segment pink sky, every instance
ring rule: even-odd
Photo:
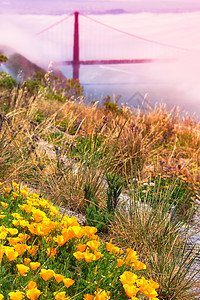
[[[175,13],[181,10],[200,10],[200,0],[138,0],[56,0],[0,0],[0,12],[4,11],[4,9],[11,9],[15,10],[20,8],[23,11],[31,8],[36,9],[43,11],[43,7],[51,9],[52,7],[55,12],[60,9],[64,9],[77,8],[75,9],[83,8],[97,10],[101,9],[101,10],[121,8],[127,11],[142,10],[148,11],[163,10],[167,12],[169,10],[174,10]]]

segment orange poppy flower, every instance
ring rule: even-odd
[[[93,300],[94,296],[89,294],[85,294],[84,297],[84,299],[82,300]]]
[[[101,252],[95,250],[94,253],[96,261],[97,260],[100,258],[104,256]]]
[[[2,259],[5,252],[4,246],[0,245],[0,263]]]
[[[17,265],[18,272],[19,272],[21,276],[25,276],[26,273],[30,271],[30,268],[22,264],[17,264],[16,267]]]
[[[38,269],[36,268],[39,268],[41,264],[39,263],[41,262],[30,262],[30,266],[34,271]]]
[[[66,292],[61,292],[57,293],[59,292],[54,292],[55,299],[58,300],[63,300],[67,299],[65,296]]]
[[[120,277],[120,280],[123,285],[126,284],[132,285],[136,282],[137,278],[137,275],[129,271],[125,271]]]
[[[55,248],[47,248],[47,255],[53,257],[56,255],[57,251],[57,249]]]
[[[36,282],[32,281],[31,280],[28,284],[28,290],[32,289],[37,288],[37,286]]]
[[[8,206],[8,204],[4,202],[1,202],[1,205],[5,208],[9,207]]]
[[[26,265],[31,262],[31,259],[27,258],[24,258],[24,264]]]
[[[87,242],[87,244],[90,248],[92,250],[98,250],[96,249],[100,246],[100,242],[98,241],[93,241],[95,240]]]
[[[127,297],[131,297],[136,296],[136,295],[139,290],[136,286],[127,284],[124,284],[123,287],[127,296]]]
[[[79,251],[78,251],[74,253],[73,252],[73,256],[79,261],[82,260],[85,256],[83,255],[85,254]]]
[[[27,251],[33,256],[37,253],[38,249],[38,246],[34,245],[35,246],[29,246],[27,247]]]
[[[85,252],[84,255],[85,261],[87,262],[91,262],[91,261],[96,259],[95,255],[94,254]]]
[[[15,235],[18,234],[18,230],[15,228],[9,228],[7,229],[8,231],[11,235]]]
[[[63,281],[66,287],[68,288],[73,285],[75,281],[69,278],[65,278],[64,280],[63,278]]]
[[[64,276],[60,274],[54,274],[54,277],[55,279],[58,283],[62,282],[65,277],[66,276]]]
[[[18,256],[18,252],[17,252],[12,249],[6,249],[5,252],[6,255],[8,260],[11,261],[15,260]]]
[[[53,277],[55,273],[53,270],[47,269],[49,270],[43,269],[42,268],[40,273],[39,273],[42,278],[46,281]]]
[[[34,289],[29,289],[26,294],[29,299],[32,300],[36,300],[40,295],[41,294],[43,293],[38,289],[36,288],[32,288]]]
[[[15,292],[11,292],[8,294],[11,300],[22,300],[24,297],[24,293],[22,292],[19,291]]]
[[[80,252],[84,252],[87,246],[86,244],[77,244],[77,248]]]
[[[16,243],[18,244],[14,245],[14,250],[18,252],[18,256],[19,255],[23,254],[26,250],[27,249],[27,245],[25,244]]]

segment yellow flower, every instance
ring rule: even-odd
[[[0,263],[2,259],[5,252],[5,250],[4,246],[0,245]]]
[[[137,255],[136,251],[133,250],[129,248],[126,250],[127,255],[125,261],[128,263],[133,263],[137,261],[137,257],[136,253]]]
[[[134,266],[136,270],[141,270],[146,269],[146,265],[143,263],[139,261],[137,261],[133,263],[133,267]]]
[[[36,268],[39,268],[41,264],[39,263],[41,262],[30,262],[30,266],[34,271],[38,269]]]
[[[35,288],[31,289],[29,289],[26,294],[27,296],[30,300],[34,300],[38,298],[42,293],[39,289]]]
[[[144,294],[146,296],[150,298],[156,298],[158,295],[156,291],[154,291],[156,290],[150,287],[151,286],[147,286],[143,288],[142,291]]]
[[[19,223],[22,228],[28,227],[29,223],[28,221],[24,220],[20,220]]]
[[[92,250],[98,250],[96,249],[100,246],[100,242],[98,241],[91,241],[87,242],[87,244],[90,248]]]
[[[62,280],[63,282],[63,279],[66,277],[60,274],[54,274],[55,281],[56,280],[59,284]]]
[[[66,243],[66,239],[65,241],[63,235],[58,235],[55,239],[54,237],[55,242],[57,242],[60,247]]]
[[[1,202],[1,205],[5,208],[9,207],[8,206],[8,204],[4,202]]]
[[[77,218],[73,216],[71,218],[67,215],[65,216],[64,216],[62,220],[63,220],[63,224],[66,224],[66,227],[70,226],[74,226],[78,225],[77,220]]]
[[[45,212],[42,211],[38,209],[33,209],[35,210],[32,210],[34,220],[38,223],[40,223],[46,215]]]
[[[29,191],[29,187],[28,189],[26,186],[22,188],[24,189],[22,190]]]
[[[47,269],[49,270],[43,269],[42,268],[40,273],[39,273],[42,278],[46,281],[53,277],[55,273],[53,270]]]
[[[0,240],[4,240],[7,236],[7,232],[5,231],[1,232],[0,233]]]
[[[58,210],[55,206],[51,206],[50,209],[51,213],[49,214],[52,216],[56,216],[58,214]]]
[[[25,276],[26,273],[30,271],[30,268],[22,264],[17,264],[16,267],[17,265],[18,272],[19,272],[21,276]]]
[[[66,287],[68,288],[72,285],[73,285],[75,281],[69,278],[65,278],[64,280],[63,278],[63,281]]]
[[[7,238],[7,239],[11,246],[12,246],[16,245],[19,241],[19,239],[17,238]]]
[[[0,296],[0,300],[2,300],[4,297],[1,293]]]
[[[77,251],[84,252],[87,246],[86,244],[77,244],[77,248],[79,250]]]
[[[122,266],[124,264],[124,260],[122,259],[117,259],[117,263],[118,267]]]
[[[95,294],[94,300],[105,300],[110,299],[109,294],[111,292],[106,292],[105,290],[99,289],[98,289],[96,293],[95,291],[96,296]]]
[[[96,259],[95,255],[91,253],[86,252],[82,253],[84,254],[85,261],[87,262],[91,262],[91,261]]]
[[[18,234],[18,230],[15,228],[8,228],[8,232],[12,235],[14,235]]]
[[[14,250],[19,253],[17,254],[19,255],[23,254],[26,250],[27,249],[27,245],[25,244],[16,243],[18,244],[14,245]]]
[[[30,238],[30,235],[22,233],[19,233],[18,238],[19,238],[21,243],[25,242],[26,241]]]
[[[21,195],[26,196],[28,195],[28,192],[24,189],[20,189],[20,191]]]
[[[14,182],[12,184],[14,188],[19,188],[19,184],[18,184]]]
[[[17,220],[13,220],[12,223],[14,226],[18,226],[19,225],[19,221]]]
[[[26,265],[31,262],[31,259],[27,258],[24,258],[24,264]]]
[[[123,286],[125,284],[132,285],[136,282],[137,278],[137,275],[129,271],[125,271],[120,277],[120,280]]]
[[[106,248],[108,252],[112,252],[114,248],[114,245],[110,243],[106,242]]]
[[[75,235],[72,231],[70,227],[70,229],[68,228],[64,228],[62,231],[63,239],[64,237],[64,242],[70,241],[69,240],[73,237],[75,237]]]
[[[70,230],[72,233],[73,237],[77,237],[79,239],[85,234],[83,228],[79,225],[75,226],[72,226],[70,229]]]
[[[35,246],[27,246],[27,251],[33,256],[37,253],[38,249],[38,246],[34,245]]]
[[[78,261],[82,260],[85,256],[83,255],[85,254],[79,251],[78,251],[74,253],[73,252],[73,256],[75,256],[75,257]]]
[[[144,295],[147,297],[151,298],[155,298],[159,295],[157,293],[154,289],[148,288],[144,290],[143,291]]]
[[[86,235],[87,234],[89,236],[91,236],[97,232],[97,228],[95,227],[90,226],[86,226],[83,228]]]
[[[94,296],[89,294],[85,294],[84,297],[84,299],[82,300],[93,300]]]
[[[84,299],[82,300],[93,300],[94,296],[89,294],[85,294],[84,297]]]
[[[22,204],[24,205],[18,205],[20,209],[20,210],[24,210],[28,213],[30,213],[32,211],[33,207],[32,206],[27,204]]]
[[[22,300],[24,297],[24,293],[22,292],[19,291],[15,292],[11,292],[8,294],[11,300]]]
[[[12,194],[14,198],[16,198],[20,195],[15,192],[12,193],[14,194]]]
[[[95,250],[94,251],[95,259],[97,260],[105,255],[102,254],[102,253]]]
[[[47,248],[47,255],[53,257],[56,255],[57,251],[57,249],[55,248],[49,248],[51,247]]]
[[[9,193],[11,190],[12,189],[4,187],[3,190],[4,188],[5,192]]]
[[[143,277],[141,278],[136,280],[137,286],[140,287],[146,286],[148,283],[148,281]]]
[[[15,260],[18,256],[18,252],[17,252],[12,249],[6,249],[5,252],[6,255],[8,260],[11,261]]]
[[[136,286],[127,284],[124,284],[123,287],[127,296],[130,297],[132,297],[136,295],[139,290]]]
[[[32,281],[31,280],[28,284],[28,290],[32,289],[37,288],[37,286],[36,282]]]
[[[59,292],[54,292],[55,299],[58,300],[62,300],[67,299],[65,296],[66,292],[61,292],[57,293]]]
[[[159,284],[152,280],[149,280],[149,286],[150,286],[155,289],[158,289],[159,288]]]
[[[0,214],[0,219],[2,219],[7,215],[4,214]]]

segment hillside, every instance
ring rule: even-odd
[[[158,294],[151,297],[150,293],[142,294],[145,290],[124,293],[123,289],[117,283],[120,295],[116,294],[115,279],[112,284],[108,280],[112,270],[102,265],[94,265],[93,273],[104,269],[109,270],[102,284],[102,289],[108,291],[117,299],[187,299],[194,299],[199,287],[199,269],[196,269],[196,261],[199,257],[199,250],[191,247],[186,240],[191,228],[199,228],[192,218],[200,203],[199,189],[200,185],[200,123],[186,116],[180,116],[176,107],[169,112],[164,105],[152,109],[148,107],[134,111],[124,106],[120,107],[108,96],[101,107],[94,101],[90,105],[85,105],[81,87],[77,81],[67,80],[64,86],[61,80],[50,73],[44,74],[39,69],[32,78],[18,83],[9,74],[0,73],[0,154],[0,175],[2,203],[6,203],[6,188],[10,187],[8,198],[12,203],[13,193],[17,193],[12,182],[20,185],[20,190],[27,186],[38,195],[31,198],[33,209],[37,210],[35,197],[39,199],[47,199],[56,206],[85,216],[86,225],[98,228],[97,237],[111,245],[111,251],[116,255],[114,259],[117,268],[117,259],[123,260],[122,249],[127,248],[137,252],[138,259],[145,265],[138,271],[136,265],[127,264],[130,271],[142,274],[149,280],[157,282],[156,289]],[[76,288],[68,289],[71,300],[75,294],[78,300],[84,298],[76,292],[80,289],[82,294],[87,285],[87,277],[76,274]],[[83,299],[109,299],[109,293],[104,294],[104,298],[98,298],[102,291],[98,290],[95,295],[94,289],[90,287],[93,294]],[[39,290],[46,291],[51,295],[51,287],[55,288],[55,284],[39,283]],[[16,196],[20,205],[30,200],[28,194]],[[67,271],[60,267],[55,267],[52,257],[52,267],[57,268],[55,272],[66,272],[65,276],[72,276],[73,271]],[[1,215],[7,215],[6,221],[11,227],[9,210],[1,207]],[[77,246],[79,238],[75,231],[71,245]],[[41,235],[37,241],[49,242]],[[74,265],[82,270],[81,261]],[[75,257],[71,253],[70,260],[74,263]],[[21,277],[26,291],[25,277]],[[4,229],[4,217],[0,218]],[[30,223],[31,217],[24,212]],[[45,295],[41,294],[39,299],[45,299]],[[18,204],[14,207],[19,214]],[[11,271],[16,273],[16,266]],[[103,252],[108,260],[107,252]],[[94,255],[93,250],[87,250]],[[100,287],[102,281],[98,278]],[[4,255],[3,262],[7,261]],[[133,291],[133,282],[130,287]],[[63,246],[61,242],[58,248]]]

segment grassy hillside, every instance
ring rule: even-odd
[[[21,186],[27,186],[40,196],[46,198],[54,204],[86,216],[86,225],[95,226],[98,230],[98,235],[105,241],[112,239],[113,244],[123,249],[127,247],[136,250],[138,257],[147,267],[143,275],[159,284],[158,299],[195,299],[191,287],[199,284],[194,277],[195,273],[193,261],[198,254],[198,249],[188,249],[187,242],[188,231],[192,224],[192,216],[199,207],[200,161],[200,124],[189,117],[180,115],[176,106],[170,112],[163,106],[132,111],[127,107],[116,105],[109,96],[100,108],[95,101],[89,106],[85,106],[82,90],[78,83],[70,80],[63,85],[55,76],[36,74],[35,79],[18,84],[11,76],[0,73],[0,180],[5,188],[10,186],[13,194],[13,181]],[[148,299],[138,293],[136,298],[131,296],[119,299]],[[83,299],[83,296],[69,294],[70,299]],[[110,299],[108,294],[99,298],[93,294],[94,299]],[[43,293],[39,299],[46,299]],[[154,300],[157,296],[147,297]]]

